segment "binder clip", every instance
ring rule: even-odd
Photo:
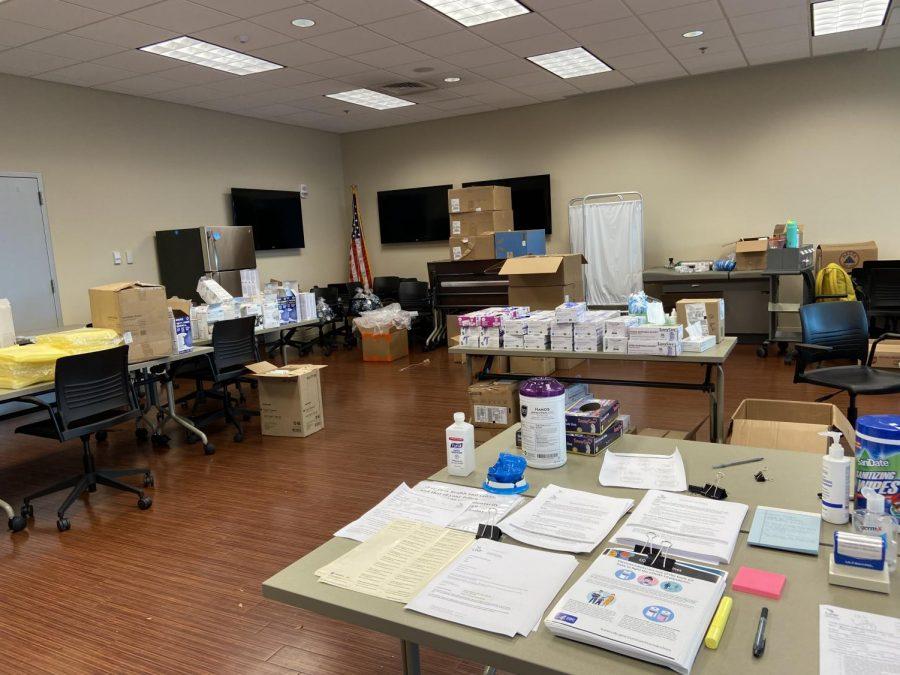
[[[491,508],[488,513],[488,523],[482,523],[477,526],[476,539],[480,539],[484,538],[499,542],[502,536],[502,532],[496,523],[496,509]]]
[[[642,564],[657,569],[661,569],[667,571],[671,571],[675,563],[674,559],[668,557],[668,552],[673,544],[667,540],[661,541],[658,547],[654,547],[652,543],[656,538],[656,534],[652,532],[647,532],[647,540],[645,545],[634,545],[634,552],[644,555],[644,560]]]
[[[701,495],[711,499],[719,500],[723,500],[727,498],[727,491],[723,488],[719,487],[719,484],[724,477],[724,473],[720,472],[716,472],[716,480],[714,484],[707,483],[703,486],[689,485],[688,488],[689,492]]]
[[[774,479],[766,476],[765,473],[767,470],[767,466],[764,466],[761,470],[754,474],[754,478],[756,482],[762,482],[773,481]]]

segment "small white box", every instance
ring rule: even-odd
[[[503,340],[503,345],[505,349],[526,349],[525,342],[526,336],[522,335],[516,335],[505,333]]]
[[[459,341],[459,345],[465,347],[476,347],[480,346],[480,334],[473,335],[465,335],[467,336],[460,335]]]
[[[602,337],[586,338],[576,336],[574,339],[574,352],[581,352],[592,353],[601,351],[602,345]]]
[[[257,269],[244,269],[240,270],[241,288],[242,297],[249,298],[258,295],[260,292],[260,286],[258,273]]]
[[[562,323],[576,323],[581,321],[587,310],[587,306],[585,302],[566,302],[555,308],[555,321]]]
[[[524,337],[524,348],[533,350],[548,349],[550,345],[550,336],[546,334],[532,334],[530,333]]]
[[[528,332],[528,318],[522,317],[504,319],[502,326],[506,335],[519,336],[525,336]]]
[[[714,347],[716,343],[716,335],[706,335],[694,338],[688,337],[681,341],[683,352],[694,353],[703,352]]]
[[[226,291],[222,286],[212,279],[205,277],[201,277],[198,282],[196,291],[206,303],[211,305],[225,303],[232,301],[233,296]]]
[[[551,336],[550,341],[550,350],[557,351],[569,352],[574,351],[574,344],[572,336],[567,337],[563,336]]]
[[[609,336],[608,334],[603,337],[603,352],[613,353],[626,354],[628,353],[628,337],[623,337]]]
[[[460,337],[472,337],[477,338],[481,336],[481,328],[477,326],[464,326],[460,328]]]
[[[495,340],[499,342],[504,334],[504,331],[499,327],[480,327],[480,335],[483,341],[486,340]]]
[[[550,327],[550,332],[551,338],[557,337],[572,338],[574,335],[574,323],[565,323],[554,321]]]
[[[630,327],[642,324],[645,320],[643,316],[628,315],[609,319],[605,322],[604,329],[604,337],[627,338]]]
[[[659,343],[673,343],[683,339],[684,333],[682,324],[664,325],[643,324],[629,327],[628,334],[629,338],[636,338],[640,339],[653,340]]]

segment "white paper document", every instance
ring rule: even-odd
[[[608,450],[604,455],[599,475],[599,481],[602,486],[612,486],[641,489],[651,489],[675,492],[683,492],[687,490],[687,484],[684,466],[680,452],[676,446],[674,453],[665,455],[633,453],[616,453]]]
[[[446,527],[468,509],[470,502],[445,499],[437,496],[415,492],[403,482],[387,497],[361,517],[340,529],[333,535],[363,542],[373,536],[391,522],[395,520],[408,520],[428,523],[442,527]]]
[[[612,539],[614,543],[630,546],[646,544],[650,534],[652,546],[657,547],[664,541],[670,543],[668,554],[673,557],[684,557],[705,562],[720,563],[730,562],[743,520],[748,509],[747,505],[733,502],[712,500],[704,497],[682,495],[650,489]]]
[[[827,605],[819,605],[819,675],[895,675],[898,671],[900,660],[900,619]]]
[[[480,488],[469,487],[431,481],[421,481],[412,490],[417,493],[433,495],[443,499],[460,502],[469,502],[467,509],[458,517],[448,524],[449,528],[475,533],[481,523],[496,524],[526,499],[519,495],[501,495],[490,493]]]
[[[634,504],[633,500],[616,498],[551,485],[542,489],[537,496],[500,523],[500,529],[509,536],[523,543],[552,550],[572,552],[590,552],[605,538],[619,520]]]
[[[535,550],[480,538],[437,575],[405,608],[456,623],[512,637],[518,634],[526,636],[536,628],[550,603],[578,564],[574,556]]]

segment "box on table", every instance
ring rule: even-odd
[[[261,431],[262,435],[296,437],[304,437],[324,428],[324,417],[320,371],[327,366],[308,364],[290,364],[280,367],[267,362],[259,362],[246,367],[257,377],[260,407]]]
[[[599,454],[624,434],[624,423],[620,420],[616,419],[599,434],[593,434],[574,431],[567,431],[565,435],[566,451],[572,453],[590,455],[594,456]]]
[[[550,342],[550,349],[553,351],[574,352],[574,341],[571,335],[567,336],[553,335],[551,333]]]
[[[11,308],[9,299],[0,299],[0,348],[10,347],[16,344],[16,336]]]
[[[602,351],[602,337],[597,336],[591,337],[583,337],[575,335],[574,340],[574,352],[595,353]]]
[[[873,358],[872,367],[877,368],[891,368],[896,369],[900,368],[900,340],[884,340],[878,344]]]
[[[706,351],[715,347],[716,341],[715,336],[711,335],[705,335],[707,336],[691,337],[685,338],[682,342],[682,349],[684,353],[701,353]]]
[[[495,258],[503,259],[528,255],[546,255],[546,230],[533,230],[503,231],[494,233],[495,249]]]
[[[378,333],[361,331],[362,351],[362,360],[369,362],[390,362],[408,356],[408,330],[404,328],[399,328],[392,327],[388,333]]]
[[[281,295],[278,295],[276,301],[277,313],[280,324],[296,323],[299,319],[299,315],[297,301],[297,297],[289,291]]]
[[[196,290],[204,302],[211,305],[232,302],[233,296],[224,289],[219,283],[212,279],[207,277],[200,277]]]
[[[619,409],[619,401],[612,399],[601,399],[586,397],[577,401],[568,407],[565,412],[565,427],[567,432],[575,431],[596,434],[600,434],[616,419]]]
[[[452,261],[466,260],[486,260],[495,258],[494,239],[494,233],[486,234],[459,236],[451,236],[449,240],[450,252],[450,257]]]
[[[614,317],[606,320],[604,324],[604,338],[627,338],[629,334],[629,329],[634,326],[640,325],[646,322],[646,318],[638,315],[623,315],[625,316]]]
[[[472,187],[452,189],[448,191],[448,210],[450,214],[472,212],[512,210],[511,197],[511,191],[509,187],[501,186],[474,186]]]
[[[241,289],[241,295],[246,298],[252,297],[260,294],[260,286],[258,270],[254,268],[252,269],[244,269],[240,270]]]
[[[848,273],[853,269],[861,266],[866,260],[878,260],[878,250],[875,240],[857,243],[841,244],[819,244],[816,253],[816,267],[817,271],[832,263],[836,263],[845,269]]]
[[[509,278],[509,303],[516,305],[526,305],[534,309],[553,310],[567,298],[572,301],[584,301],[584,291],[582,267],[586,262],[582,254],[570,254],[566,255],[528,256],[506,259],[498,273]]]
[[[852,455],[855,447],[855,435],[852,425],[836,406],[827,403],[758,399],[744,399],[731,418],[729,443],[736,445],[825,453],[830,443],[830,438],[821,436],[819,432],[836,428],[844,434],[845,451]]]
[[[539,376],[552,374],[556,369],[556,359],[552,358],[536,357],[514,357],[509,358],[509,373],[533,375]]]
[[[109,328],[115,330],[129,346],[129,362],[133,363],[167,356],[172,353],[172,340],[165,287],[160,285],[133,281],[127,281],[89,288],[92,324],[96,328]]]
[[[647,341],[642,341],[638,339],[628,338],[627,354],[659,356],[680,356],[683,352],[682,342],[664,343],[659,343]]]
[[[669,343],[675,343],[681,341],[684,336],[684,330],[682,324],[665,325],[641,324],[629,327],[628,332],[629,339],[645,340],[654,342],[658,344]]]
[[[691,430],[686,431],[680,430],[670,430],[651,428],[643,428],[637,429],[634,433],[639,436],[647,436],[677,440],[696,440],[696,434],[703,422],[703,420]]]
[[[518,396],[519,382],[514,380],[493,380],[472,384],[468,389],[471,422],[475,427],[494,428],[505,428],[519,421],[519,409]]]
[[[488,428],[476,427],[474,430],[474,440],[477,446],[485,443],[503,431],[505,429],[499,428]]]
[[[628,337],[623,337],[607,336],[609,335],[603,337],[603,351],[608,353],[627,354],[628,352]]]
[[[175,355],[192,351],[192,322],[191,315],[192,301],[174,297],[167,299],[168,308],[170,312],[170,330],[172,338],[172,350]]]
[[[735,255],[735,269],[740,271],[751,270],[765,270],[767,265],[768,237],[761,238],[742,238],[735,242],[733,246]]]
[[[550,334],[529,334],[524,336],[523,337],[523,348],[533,350],[550,349]]]
[[[556,370],[570,370],[578,367],[585,363],[585,358],[556,358]]]
[[[450,215],[450,235],[473,235],[492,232],[506,232],[514,230],[513,210],[497,210],[495,211],[488,211],[461,213],[454,213]]]
[[[590,389],[588,384],[583,382],[578,382],[565,385],[565,395],[564,404],[566,408],[578,401],[584,398],[590,397]]]
[[[816,248],[813,244],[802,244],[797,248],[769,248],[767,251],[767,271],[797,271],[809,269],[813,267],[815,262]]]
[[[725,334],[725,312],[724,299],[720,298],[700,299],[681,299],[676,302],[676,314],[679,324],[686,326],[696,323],[700,323],[703,330],[703,335],[714,335],[718,344],[723,341]]]
[[[564,323],[573,324],[582,321],[587,311],[587,306],[585,302],[581,301],[573,301],[569,300],[557,306],[554,311],[554,319],[557,324]]]
[[[527,336],[504,334],[503,341],[503,349],[518,349],[522,350],[527,349],[525,341]]]
[[[574,324],[573,333],[576,338],[597,338],[601,339],[605,334],[605,325],[608,320],[621,317],[620,313],[615,310],[588,310],[585,314],[582,321]]]

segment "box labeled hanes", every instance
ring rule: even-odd
[[[165,289],[162,285],[131,281],[127,281],[96,287],[89,289],[92,323],[95,328],[109,328],[115,330],[129,346],[129,362],[133,363],[167,356],[172,353],[172,337]]]
[[[474,186],[465,188],[452,189],[448,191],[448,209],[450,214],[472,212],[512,210],[511,197],[511,191],[509,187],[501,186]]]
[[[546,234],[544,230],[520,230],[516,231],[494,232],[495,250],[495,258],[502,259],[528,255],[544,255],[546,251]]]
[[[450,218],[450,235],[464,236],[494,232],[505,232],[514,230],[514,219],[512,210],[499,210],[495,211],[487,211],[463,213],[451,213]]]
[[[471,422],[475,427],[490,428],[504,428],[519,421],[518,386],[518,381],[510,380],[497,380],[475,383],[468,388]]]
[[[700,299],[701,298],[677,300],[676,305],[676,314],[679,324],[687,326],[697,323],[701,325],[702,335],[714,335],[718,344],[725,338],[725,310],[724,299],[720,298]]]
[[[568,452],[577,454],[598,455],[624,434],[624,423],[616,418],[601,434],[593,434],[567,431],[565,435],[566,441],[566,448]]]
[[[263,435],[293,437],[305,437],[324,428],[324,415],[320,371],[327,366],[308,364],[290,364],[280,368],[268,362],[260,362],[246,367],[257,376],[260,407],[261,431]]]
[[[617,417],[619,409],[619,400],[601,399],[587,397],[577,401],[565,410],[565,427],[567,432],[575,431],[596,434],[602,433]]]
[[[494,241],[494,233],[486,234],[460,236],[451,236],[449,240],[450,252],[450,257],[452,261],[468,260],[486,260],[495,258]]]

